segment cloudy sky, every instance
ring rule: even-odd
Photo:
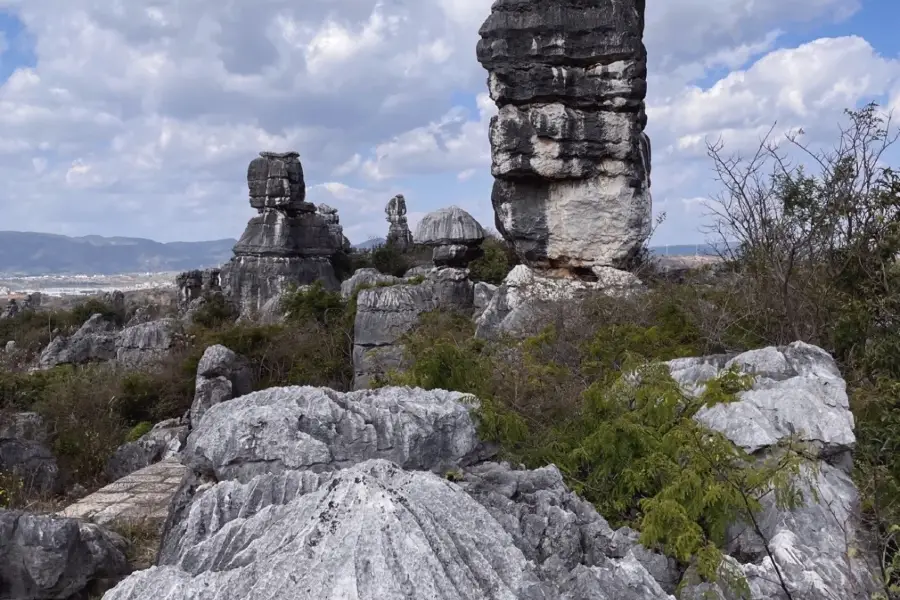
[[[406,194],[412,222],[429,210],[456,203],[492,227],[487,123],[494,109],[485,92],[486,74],[474,58],[478,27],[489,12],[491,0],[0,0],[0,229],[148,237],[162,241],[238,237],[252,212],[247,201],[246,166],[259,150],[298,150],[305,168],[309,199],[338,207],[348,237],[355,242],[386,233],[383,206],[393,194]],[[645,38],[650,58],[647,130],[653,141],[653,196],[655,209],[668,215],[653,241],[659,244],[703,242],[701,200],[715,191],[704,141],[722,136],[733,150],[749,147],[777,120],[779,128],[803,127],[811,140],[829,140],[845,108],[871,100],[900,107],[900,0],[648,0]]]

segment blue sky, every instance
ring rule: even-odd
[[[338,0],[303,5],[287,0],[270,0],[267,11],[253,10],[254,2],[152,0],[130,3],[98,3],[87,0],[0,0],[0,200],[6,229],[148,237],[164,241],[237,237],[253,213],[246,201],[245,166],[261,149],[298,150],[305,167],[309,199],[337,206],[349,237],[357,242],[387,231],[382,207],[396,192],[406,195],[412,223],[428,211],[454,203],[467,209],[486,226],[493,226],[487,122],[494,108],[486,96],[485,73],[473,56],[477,30],[490,8],[490,0],[421,0],[417,3]],[[668,215],[652,241],[661,244],[704,242],[702,203],[717,191],[703,141],[722,136],[729,150],[747,151],[776,119],[780,128],[803,127],[812,144],[832,140],[843,108],[874,100],[900,107],[900,1],[887,0],[648,0],[645,40],[649,53],[648,132],[654,144],[653,193],[655,211]]]

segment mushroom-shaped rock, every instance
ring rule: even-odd
[[[414,238],[416,243],[434,247],[433,260],[436,266],[446,266],[463,268],[470,262],[480,257],[483,253],[481,245],[485,237],[485,229],[467,212],[455,205],[426,214],[420,221]]]

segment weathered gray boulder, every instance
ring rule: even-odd
[[[151,365],[166,356],[175,344],[178,335],[181,331],[181,323],[176,319],[166,318],[138,324],[126,328],[119,332],[115,340],[116,352],[115,361],[124,368],[134,369]]]
[[[130,571],[126,555],[127,543],[121,537],[98,526],[74,519],[12,511],[0,510],[0,598],[22,600],[66,599],[89,593],[98,594]]]
[[[280,295],[291,285],[306,285],[320,280],[326,289],[337,290],[339,285],[329,258],[343,247],[325,220],[313,204],[305,202],[305,181],[297,152],[279,153],[261,152],[259,157],[252,161],[248,169],[248,183],[251,205],[260,213],[250,220],[242,236],[234,248],[235,257],[221,268],[221,286],[226,295],[242,314],[257,313],[272,297]]]
[[[48,369],[61,364],[84,364],[90,362],[106,362],[116,358],[116,341],[117,337],[114,324],[99,314],[94,314],[74,333],[70,336],[56,336],[42,352],[38,362],[41,369]]]
[[[49,448],[49,435],[44,421],[38,414],[31,412],[20,412],[16,413],[0,411],[0,473],[7,473],[17,477],[26,494],[51,495],[61,492],[65,482],[54,455]]]
[[[532,267],[566,269],[577,275],[581,269],[600,265],[619,267],[627,263],[651,233],[650,143],[645,133],[646,51],[642,42],[645,0],[496,0],[480,31],[476,57],[488,72],[488,89],[500,112],[489,124],[494,182],[492,197],[498,231],[511,243],[522,260]]]
[[[125,443],[116,450],[107,462],[105,473],[110,481],[115,481],[150,465],[178,455],[183,448],[188,436],[188,425],[180,419],[170,419],[156,424],[150,431],[135,441]]]
[[[534,327],[547,322],[563,304],[583,298],[591,294],[601,294],[613,296],[625,296],[639,291],[642,287],[640,280],[634,275],[628,272],[610,268],[594,268],[595,280],[591,281],[566,277],[559,278],[549,276],[545,273],[520,264],[513,268],[496,291],[492,295],[486,306],[476,317],[476,337],[488,339],[504,335],[518,336],[532,331]]]
[[[387,274],[382,273],[373,268],[364,268],[356,270],[351,277],[341,283],[341,295],[346,300],[350,298],[356,290],[363,286],[372,286],[380,284],[393,284],[402,283],[404,279]]]
[[[195,382],[195,395],[190,411],[189,423],[191,427],[196,427],[207,410],[214,405],[251,392],[253,385],[253,375],[246,359],[222,345],[218,344],[207,348],[199,361]]]
[[[702,408],[696,415],[697,420],[710,428],[721,432],[738,446],[751,453],[765,449],[794,434],[820,452],[822,458],[846,467],[849,453],[855,444],[853,415],[850,411],[845,382],[831,356],[822,349],[799,341],[782,348],[768,347],[736,355],[678,359],[667,363],[674,378],[682,386],[693,393],[701,393],[704,383],[734,366],[741,372],[755,374],[756,381],[752,389],[739,394],[740,401],[720,404]]]
[[[386,243],[394,246],[402,252],[407,250],[413,246],[413,237],[408,225],[407,216],[406,218],[407,208],[405,198],[401,193],[392,198],[386,205],[385,210],[389,224],[389,229],[386,240]]]
[[[610,564],[608,559],[624,559],[629,556],[654,578],[643,575],[639,578],[653,583],[646,583],[648,590],[655,589],[657,583],[670,593],[674,591],[680,578],[680,573],[674,560],[648,550],[639,545],[637,532],[625,527],[614,531],[589,502],[581,499],[567,488],[558,469],[553,465],[535,470],[512,470],[507,464],[483,463],[464,470],[459,486],[486,508],[491,515],[512,537],[517,548],[538,567],[543,579],[563,580],[580,565],[591,567]]]
[[[424,281],[417,283],[403,283],[386,287],[376,287],[360,291],[357,297],[357,309],[354,327],[354,390],[368,387],[372,380],[394,369],[403,369],[403,350],[400,341],[403,336],[414,328],[423,313],[435,310],[457,311],[471,314],[474,304],[474,288],[466,270],[450,268],[430,270]]]
[[[184,454],[184,463],[198,472],[213,474],[217,480],[236,479],[245,482],[260,474],[292,470],[328,471],[343,468],[370,458],[384,458],[409,469],[428,469],[440,472],[481,456],[484,450],[477,437],[465,395],[457,392],[432,391],[404,388],[385,388],[344,393],[322,388],[292,386],[259,391],[210,407],[190,435]]]
[[[849,474],[852,463],[850,456],[855,440],[845,383],[832,359],[824,350],[798,341],[785,347],[770,347],[735,355],[672,360],[667,363],[674,379],[689,393],[701,393],[704,383],[732,366],[756,377],[751,389],[738,393],[736,401],[702,408],[694,418],[713,430],[719,431],[738,446],[760,457],[774,450],[776,443],[793,435],[813,452],[796,483],[804,496],[802,506],[788,511],[777,507],[772,494],[762,497],[763,510],[754,517],[765,540],[751,524],[735,523],[726,536],[731,540],[726,550],[744,563],[732,561],[748,580],[752,600],[787,599],[775,569],[776,564],[794,600],[811,600],[830,597],[852,600],[869,599],[874,591],[874,570],[865,551],[866,543],[860,524],[859,494]],[[700,592],[707,591],[715,598],[732,598],[718,584],[687,586],[684,598],[700,598]]]
[[[487,509],[456,485],[430,472],[409,472],[386,460],[370,460],[334,473],[289,472],[262,475],[243,485],[225,481],[199,493],[185,518],[186,528],[178,542],[159,558],[161,566],[134,574],[106,595],[107,600],[164,598],[176,593],[182,598],[344,598],[348,600],[399,600],[403,598],[441,598],[447,600],[533,600],[601,598],[627,600],[656,600],[671,599],[631,554],[623,560],[605,558],[596,566],[579,565],[579,569],[560,578],[548,577],[517,546],[514,538]],[[586,586],[616,594],[583,595],[579,589]],[[566,570],[562,566],[546,571],[555,574]]]
[[[420,221],[416,229],[415,243],[433,247],[433,261],[436,266],[464,268],[472,261],[483,255],[481,247],[485,234],[481,225],[466,211],[455,206],[427,213]]]

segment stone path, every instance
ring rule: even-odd
[[[166,519],[170,501],[176,492],[186,469],[177,458],[170,458],[130,474],[67,507],[58,513],[62,516],[80,518],[100,524],[128,521],[156,521],[161,525]]]

